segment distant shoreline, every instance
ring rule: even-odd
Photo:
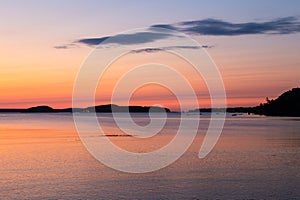
[[[162,107],[140,106],[121,106],[109,104],[107,105],[100,105],[95,107],[79,108],[68,108],[58,109],[43,105],[44,106],[39,106],[28,108],[11,108],[13,109],[7,108],[3,108],[5,109],[0,108],[0,112],[3,113],[62,113],[83,112],[87,113],[92,112],[101,113],[122,112],[143,113],[147,113],[151,108],[152,110],[150,111],[157,112],[164,112],[164,111],[168,113],[178,113],[178,112],[170,110],[169,108]],[[229,108],[205,108],[190,110],[185,113],[191,113],[196,112],[199,110],[201,112],[224,112],[226,109],[226,112],[231,113],[246,113],[250,112],[253,107],[233,107]]]
[[[154,106],[120,106],[113,104],[106,104],[108,105],[103,105],[95,106],[84,108],[70,108],[56,109],[46,105],[39,106],[27,108],[18,109],[11,109],[7,108],[3,109],[0,108],[0,112],[3,113],[71,113],[76,112],[89,113],[93,112],[100,113],[109,113],[116,112],[125,113],[123,112],[140,113],[157,112],[157,113],[161,112],[174,113],[170,109],[162,107]]]
[[[218,113],[226,111],[226,113],[230,113],[234,114],[239,113],[245,113],[249,115],[251,114],[268,116],[289,117],[300,117],[300,114],[294,115],[270,115],[261,113],[261,110],[257,109],[258,107],[259,106],[255,107],[240,107],[218,108],[205,108],[190,110],[186,112],[181,112],[183,113],[194,113],[199,111],[200,115],[202,113]],[[0,107],[0,113],[15,113],[30,114],[37,113],[35,114],[52,113],[91,113],[95,112],[91,110],[91,111],[87,112],[85,108],[78,108],[74,109],[70,108],[57,109],[53,108],[50,110],[28,110],[32,108],[23,109],[13,108],[11,109],[7,108],[1,109]],[[132,110],[131,111],[130,106],[121,106],[124,107],[128,107],[129,109],[129,113],[147,113],[150,111],[148,110]],[[123,113],[127,112],[125,110],[119,111],[118,110],[114,111],[96,111],[95,109],[96,113],[113,113],[111,112],[119,113]],[[168,109],[170,111],[165,111],[168,113],[180,113],[180,112],[172,111]],[[136,107],[145,107],[143,106],[133,106]],[[156,113],[160,113],[164,111],[159,111]],[[167,109],[168,108],[161,108],[163,109]],[[151,107],[147,107],[145,108],[149,108]],[[39,107],[38,105],[37,108]]]
[[[193,110],[190,110],[186,113],[201,112],[218,112],[239,113],[243,113],[263,115],[270,116],[279,116],[300,117],[300,88],[294,88],[291,90],[287,91],[280,95],[277,99],[273,100],[266,99],[267,102],[258,106],[252,107],[241,107],[219,108],[197,108]],[[103,105],[93,106],[85,108],[73,108],[55,109],[45,105],[33,107],[25,109],[0,109],[0,113],[67,113],[78,112],[89,113],[93,112],[100,113],[113,113],[111,112],[122,113],[126,112],[135,113],[144,113],[155,112],[159,113],[163,112],[170,113],[179,113],[171,111],[169,108],[154,106],[121,106],[113,104]]]

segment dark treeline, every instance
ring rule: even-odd
[[[266,102],[254,107],[235,107],[224,109],[226,108],[213,108],[215,109],[207,108],[203,108],[191,110],[188,112],[194,112],[198,111],[203,112],[223,112],[225,111],[231,113],[250,113],[269,116],[293,116],[300,117],[300,88],[294,88],[290,90],[281,94],[278,98],[270,100],[267,96]],[[102,105],[84,108],[72,108],[58,109],[54,109],[48,106],[39,106],[33,107],[26,109],[0,109],[0,112],[8,112],[31,113],[46,113],[69,112],[96,112],[100,113],[123,112],[129,112],[146,113],[150,111],[153,112],[172,112],[170,109],[162,107],[135,106],[120,106],[112,104]]]
[[[283,93],[279,97],[274,100],[270,100],[269,98],[266,98],[266,103],[260,104],[260,105],[253,108],[253,113],[258,114],[270,116],[292,116],[299,117],[300,115],[300,88],[293,88],[293,89]]]
[[[88,108],[81,110],[84,112],[96,112],[94,111],[103,113],[120,112],[133,112],[140,113],[151,112],[171,112],[170,109],[156,106],[149,107],[147,106],[120,106],[113,104],[110,104],[106,105],[102,105],[94,107],[88,107]]]
[[[87,112],[85,113],[92,112],[102,113],[121,112],[134,112],[138,113],[153,112],[167,112],[167,113],[171,112],[171,110],[167,108],[155,106],[147,107],[149,106],[120,106],[112,104],[107,104],[109,105],[102,105],[84,108],[75,108],[55,109],[45,105],[41,106],[32,107],[27,109],[0,109],[0,112],[5,112],[5,113],[9,112],[26,113],[53,113],[72,112]]]
[[[261,103],[260,105],[253,107],[236,107],[228,108],[227,107],[226,112],[233,113],[246,113],[250,114],[250,113],[269,116],[291,116],[300,117],[300,88],[294,88],[282,94],[277,98],[273,100],[270,100],[267,96],[266,101],[266,103]],[[197,109],[189,111],[190,112],[194,112],[198,111],[203,112],[223,112],[226,110],[223,108],[217,108],[213,109],[209,108],[199,108],[201,109]]]

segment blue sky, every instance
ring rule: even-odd
[[[100,31],[104,34],[111,34],[116,31],[120,31],[132,28],[143,27],[158,23],[172,23],[181,21],[205,19],[206,18],[216,18],[236,22],[240,22],[258,20],[267,20],[275,18],[300,15],[299,9],[300,7],[300,1],[294,0],[274,0],[270,1],[250,0],[208,1],[193,0],[189,1],[177,1],[167,0],[155,1],[133,0],[127,1],[121,0],[101,1],[89,0],[85,1],[71,0],[64,0],[60,1],[56,0],[49,1],[27,0],[29,1],[3,0],[1,4],[0,11],[2,18],[2,29],[6,29],[19,27],[24,29],[28,28],[32,30],[40,28],[53,29],[61,29],[67,33],[67,30],[77,32],[82,31],[83,34],[99,34]]]

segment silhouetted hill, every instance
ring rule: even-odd
[[[142,113],[146,113],[150,111],[151,108],[151,112],[171,112],[170,109],[161,107],[151,106],[153,107],[141,106],[120,106],[113,104],[109,104],[107,105],[101,105],[94,107],[89,107],[85,109],[83,109],[83,112],[92,112],[96,111],[98,113],[102,113],[121,112],[128,112]]]
[[[52,108],[48,106],[42,105],[44,106],[38,106],[29,108],[24,110],[23,112],[30,113],[47,113],[54,112],[56,111]]]
[[[293,89],[283,93],[278,98],[274,100],[269,100],[267,97],[267,102],[258,106],[253,108],[253,113],[257,114],[261,114],[269,116],[295,116],[300,117],[300,88],[293,88]]]
[[[289,116],[300,117],[300,88],[293,88],[293,89],[283,93],[278,98],[274,100],[269,100],[267,97],[267,102],[258,106],[254,107],[234,107],[228,108],[227,107],[226,112],[231,113],[248,113],[248,114],[252,113],[261,115],[272,116]],[[212,112],[211,108],[197,108],[199,109],[190,110],[189,112]],[[214,112],[224,112],[225,108],[215,108],[217,109],[213,109]]]
[[[154,107],[140,106],[120,106],[112,104],[107,104],[109,105],[101,105],[93,107],[83,108],[75,108],[55,109],[53,108],[45,105],[32,107],[27,109],[0,109],[0,112],[13,112],[34,113],[52,113],[65,112],[69,113],[74,112],[94,112],[101,113],[122,112],[128,112],[146,113],[150,111],[151,109],[151,112],[171,112],[170,109],[166,108],[153,106]]]
[[[225,109],[227,112],[236,113],[251,113],[269,116],[291,116],[300,117],[300,88],[293,88],[293,89],[283,93],[278,98],[274,100],[270,100],[267,98],[267,102],[258,106],[254,107],[234,107]],[[33,107],[26,109],[0,109],[0,112],[13,112],[36,113],[75,112],[93,112],[102,113],[121,112],[128,112],[146,113],[150,111],[155,112],[171,112],[171,110],[167,108],[161,107],[135,106],[120,106],[113,104],[109,104],[107,105],[102,105],[91,107],[83,108],[76,108],[54,109],[46,105]],[[211,108],[200,108],[188,111],[190,112],[194,112],[198,111],[203,112],[212,112]],[[219,108],[217,109],[213,109],[214,112],[224,112],[225,108]]]
[[[52,113],[65,112],[69,113],[67,112],[72,112],[73,110],[77,111],[81,111],[83,109],[75,109],[69,108],[59,109],[55,109],[51,107],[44,105],[40,106],[37,106],[26,109],[19,109],[20,112],[27,113]]]

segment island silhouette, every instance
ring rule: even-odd
[[[275,99],[270,100],[267,96],[266,98],[266,102],[254,107],[242,107],[220,108],[198,108],[187,112],[224,112],[225,110],[229,113],[243,113],[263,115],[270,116],[283,116],[300,117],[300,88],[294,88],[285,92]],[[52,113],[65,112],[69,113],[74,112],[93,112],[100,113],[123,112],[140,113],[159,112],[163,112],[172,113],[172,111],[168,108],[156,106],[121,106],[113,104],[107,104],[105,105],[101,105],[84,108],[73,108],[55,109],[49,106],[45,105],[37,106],[25,109],[0,109],[0,112],[8,112],[31,113]]]
[[[256,114],[259,114],[269,116],[290,116],[299,117],[300,115],[300,88],[294,88],[290,90],[281,94],[278,98],[270,100],[267,96],[266,99],[266,103],[260,104],[260,105],[253,108],[252,112]]]
[[[300,117],[300,88],[297,87],[285,92],[278,97],[278,98],[270,100],[267,96],[266,98],[266,102],[254,107],[233,107],[225,109],[226,108],[219,108],[215,109],[207,108],[202,108],[188,111],[191,112],[200,111],[200,113],[203,112],[224,112],[226,109],[226,112],[233,113],[242,113],[255,114],[269,116],[283,116],[296,117]]]
[[[131,112],[138,113],[157,112],[167,112],[167,113],[171,112],[171,110],[167,108],[156,106],[121,106],[113,104],[109,104],[105,105],[101,105],[84,108],[71,108],[59,109],[55,109],[49,106],[44,105],[40,106],[33,107],[26,109],[17,109],[18,112],[27,113],[48,113],[67,112],[83,112],[87,113],[92,112],[103,113],[120,112]],[[10,112],[10,109],[6,109],[6,111]],[[15,109],[11,109],[12,113]],[[0,111],[1,113],[1,108]]]

